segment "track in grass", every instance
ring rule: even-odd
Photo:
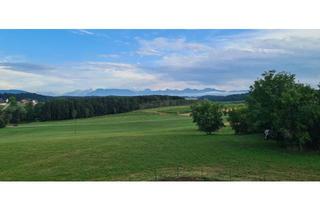
[[[228,126],[213,135],[209,136],[197,130],[190,117],[184,114],[188,112],[189,107],[167,107],[155,109],[142,110],[128,113],[84,119],[50,122],[40,122],[20,125],[16,127],[10,127],[0,130],[0,180],[167,180],[195,181],[208,180],[320,180],[320,157],[318,153],[308,153],[292,152],[279,148],[275,143],[264,141],[260,135],[248,135],[236,136]]]

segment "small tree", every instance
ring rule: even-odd
[[[216,131],[222,127],[224,126],[222,116],[223,115],[222,110],[220,105],[207,101],[203,101],[203,102],[195,104],[191,106],[192,112],[193,122],[197,124],[199,130],[203,131],[210,135],[211,133]]]

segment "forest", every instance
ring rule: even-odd
[[[138,96],[130,97],[118,96],[96,97],[71,97],[52,99],[48,101],[39,103],[35,105],[31,103],[24,105],[18,102],[15,97],[11,96],[9,99],[9,106],[4,110],[0,111],[0,127],[5,127],[5,125],[9,123],[13,124],[17,124],[21,122],[44,121],[55,120],[60,120],[80,118],[85,118],[110,114],[122,113],[140,109],[151,108],[163,106],[170,106],[190,104],[190,101],[185,100],[184,98],[173,96]]]

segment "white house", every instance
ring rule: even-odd
[[[4,106],[10,101],[8,99],[4,99],[0,98],[0,105]]]

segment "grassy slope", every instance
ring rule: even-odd
[[[190,117],[175,113],[185,113],[188,109],[184,107],[167,108],[143,110],[124,114],[112,115],[72,121],[47,122],[26,124],[16,127],[10,127],[0,130],[0,180],[143,180],[170,179],[174,177],[203,177],[214,180],[320,180],[320,158],[318,153],[303,153],[287,151],[279,148],[272,142],[263,141],[261,135],[252,135],[234,136],[229,127],[224,128],[215,135],[208,136],[198,131],[191,121]]]

